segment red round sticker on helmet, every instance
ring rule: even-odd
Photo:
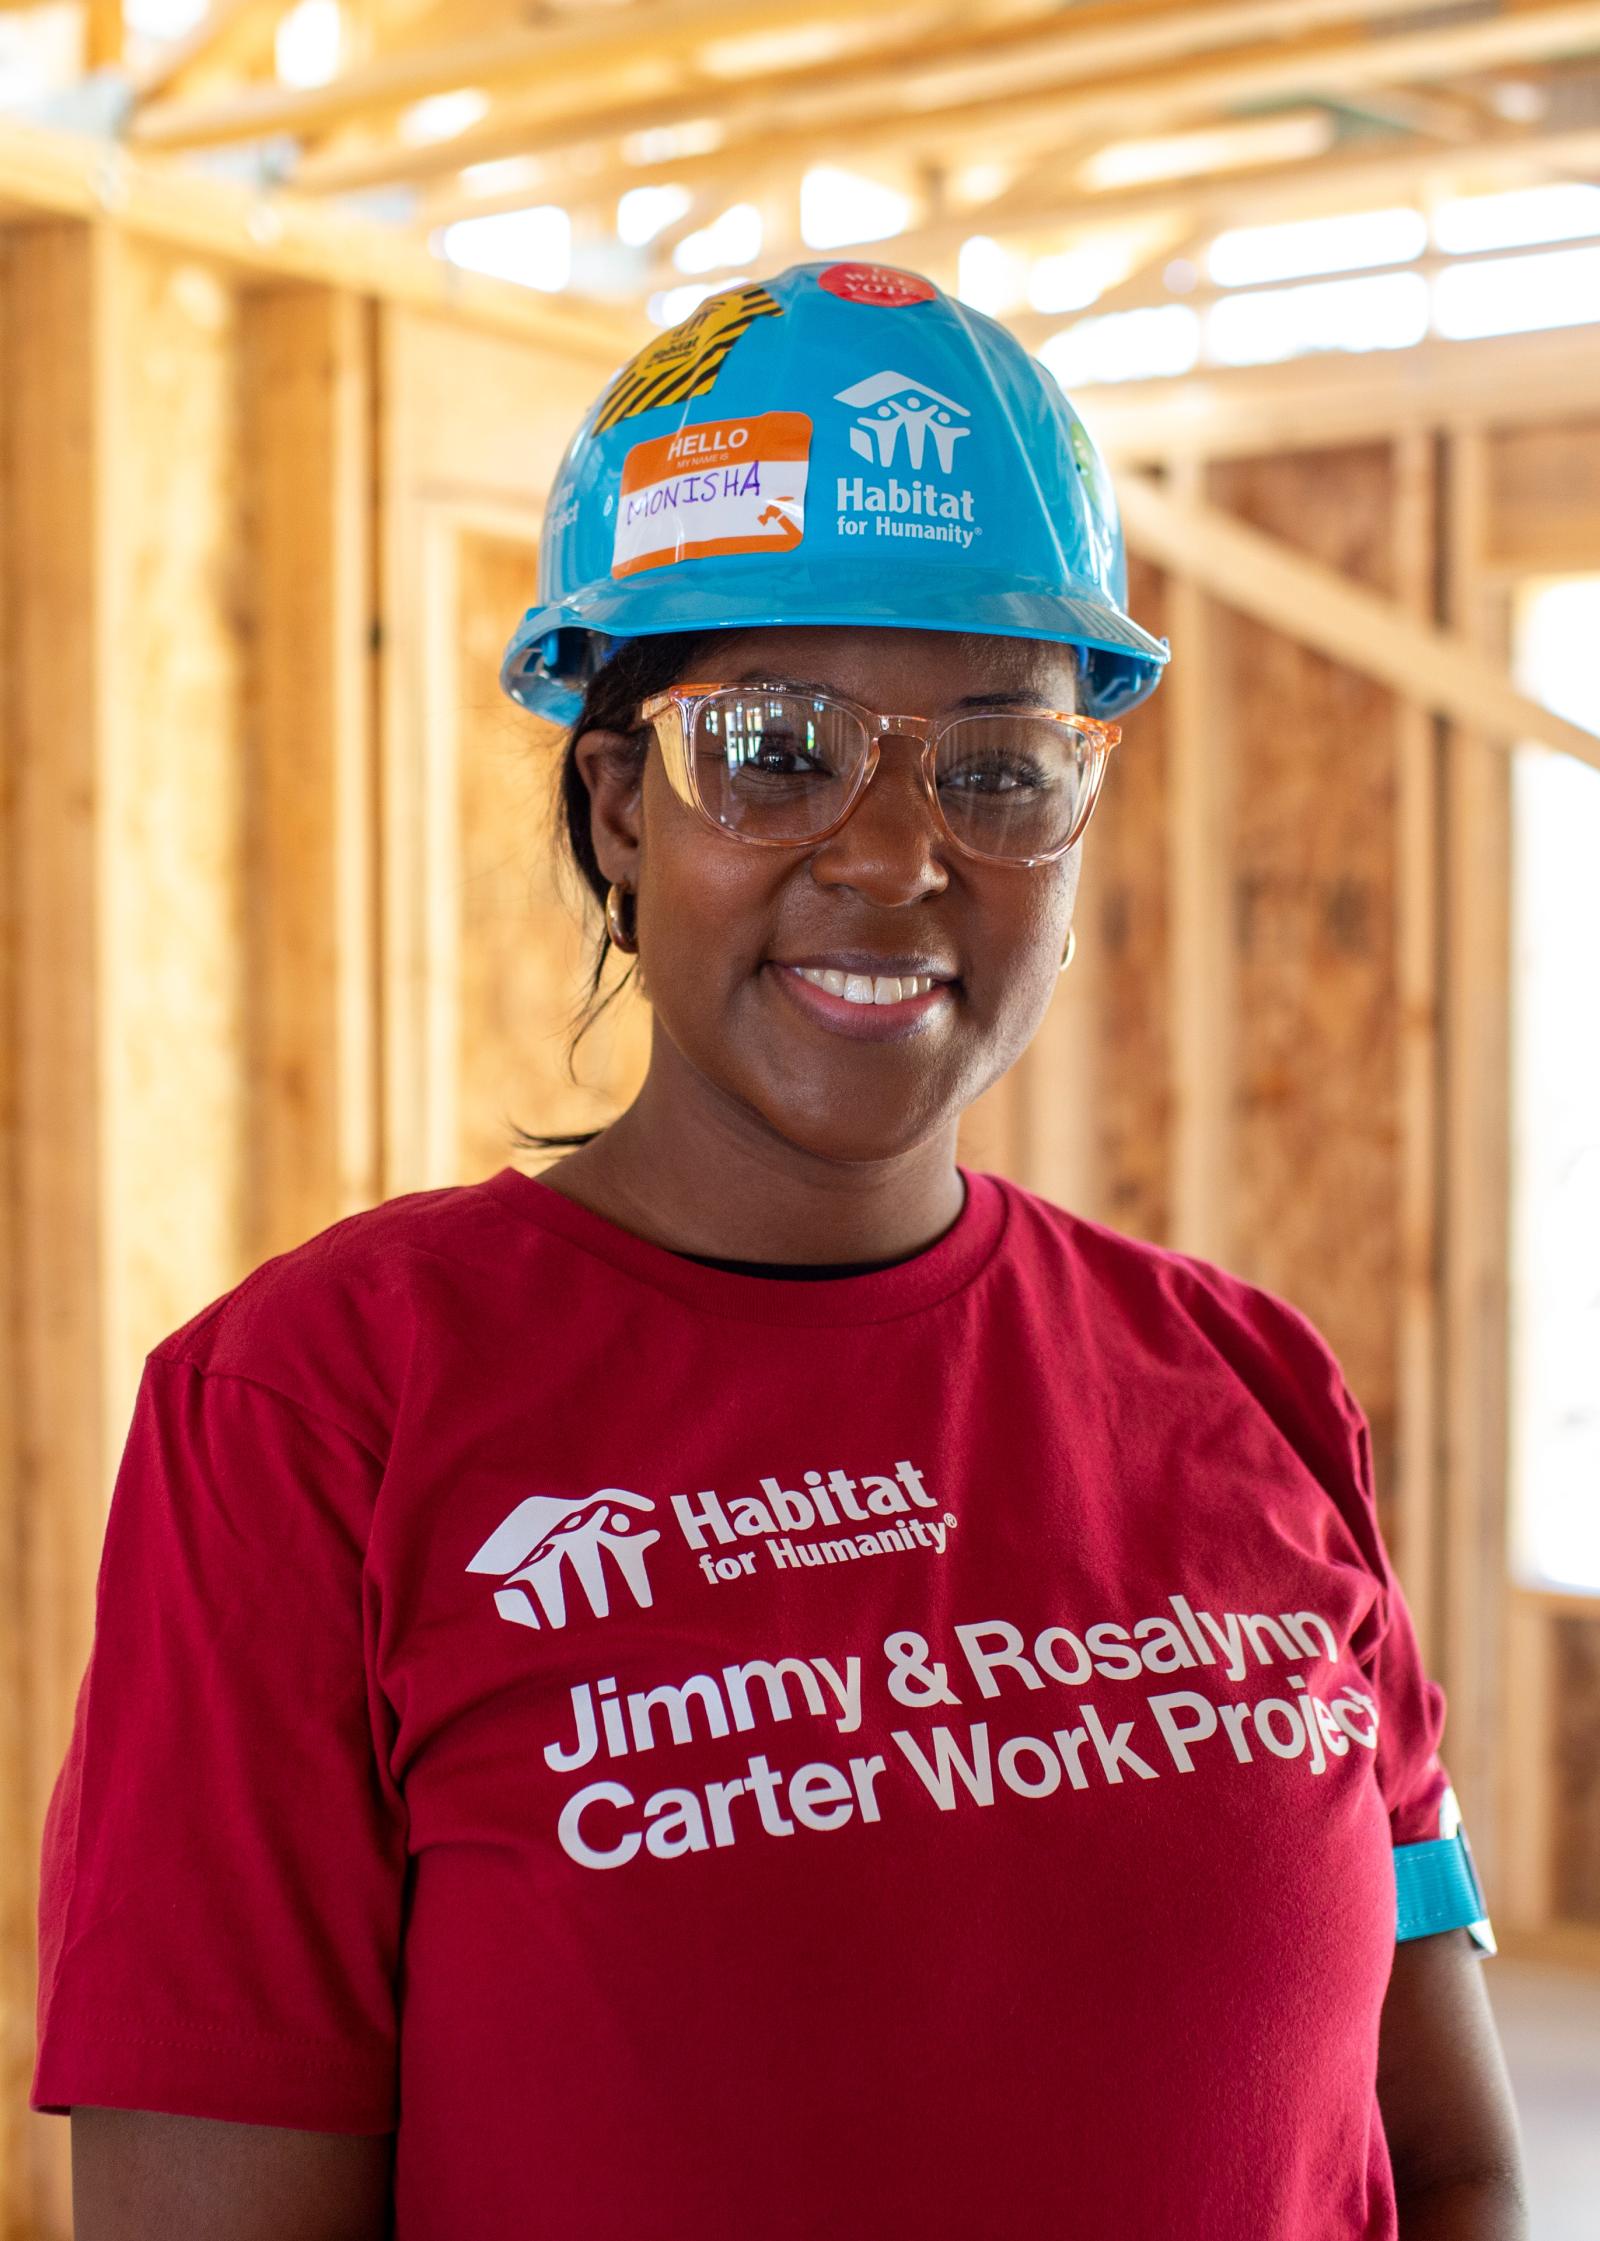
[[[934,284],[919,274],[872,263],[841,263],[828,268],[819,278],[819,285],[844,300],[891,307],[934,300],[938,292]]]

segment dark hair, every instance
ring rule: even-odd
[[[576,758],[576,743],[590,729],[606,730],[622,735],[627,744],[621,751],[642,770],[649,744],[649,727],[638,723],[638,709],[644,700],[685,676],[694,657],[709,639],[728,636],[724,630],[702,629],[637,637],[620,647],[588,681],[580,711],[567,730],[556,786],[557,844],[592,901],[598,921],[592,969],[574,1015],[566,1053],[569,1077],[575,1080],[574,1057],[584,1036],[633,976],[631,965],[607,994],[600,994],[613,946],[603,913],[608,884],[596,857],[592,841],[589,792]],[[598,1130],[569,1135],[548,1135],[525,1131],[512,1124],[512,1141],[516,1149],[550,1149],[577,1146],[593,1140]]]

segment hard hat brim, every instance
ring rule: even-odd
[[[558,638],[553,668],[543,641],[560,632],[624,639],[692,630],[785,627],[882,627],[1036,638],[1079,646],[1110,658],[1085,664],[1084,713],[1115,716],[1138,704],[1155,689],[1170,648],[1088,586],[1075,593],[1029,583],[1008,570],[962,571],[960,619],[922,614],[904,584],[886,583],[883,561],[877,556],[836,555],[812,571],[792,553],[744,556],[736,563],[702,560],[679,563],[573,593],[567,600],[528,611],[506,649],[499,680],[510,697],[533,712],[565,724],[574,720],[582,704],[582,682],[570,651]]]

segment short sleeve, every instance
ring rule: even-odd
[[[1379,1526],[1374,1483],[1370,1426],[1363,1410],[1340,1377],[1336,1386],[1346,1425],[1360,1511],[1350,1520],[1381,1589],[1369,1624],[1357,1646],[1358,1659],[1379,1710],[1376,1777],[1388,1811],[1392,1844],[1399,1846],[1440,1836],[1441,1812],[1452,1782],[1439,1753],[1447,1709],[1444,1690],[1425,1670],[1412,1616]]]
[[[93,1643],[43,1830],[39,1911],[38,2049],[29,2106],[51,2114],[96,2104],[315,2129],[378,2134],[396,2125],[396,1976],[406,1860],[404,1809],[383,1757],[381,1701],[368,1681],[364,1556],[382,1462],[351,1434],[248,1377],[214,1372],[158,1348],[146,1360],[108,1514],[96,1589]]]

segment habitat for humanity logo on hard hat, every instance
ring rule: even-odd
[[[973,519],[973,494],[970,488],[944,489],[921,475],[924,468],[948,476],[955,470],[957,445],[970,435],[970,407],[926,384],[886,368],[835,392],[835,401],[853,409],[855,417],[848,431],[851,450],[881,469],[903,467],[909,480],[890,472],[884,480],[860,475],[836,477],[836,529],[841,536],[866,536],[870,519],[875,535],[912,537],[969,546],[982,529]]]

